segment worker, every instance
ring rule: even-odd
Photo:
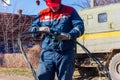
[[[50,32],[57,35],[57,38],[54,38],[53,36],[46,34],[43,35],[42,42],[41,44],[42,50],[40,54],[40,59],[36,73],[39,79],[40,80],[54,80],[55,76],[55,72],[57,74],[58,80],[72,80],[73,72],[74,74],[75,64],[74,65],[75,61],[74,59],[75,53],[75,46],[74,42],[71,41],[71,39],[76,40],[76,39],[84,34],[84,25],[83,21],[80,16],[74,8],[66,5],[63,5],[61,2],[61,0],[44,0],[47,6],[47,8],[43,10],[42,9],[33,21],[31,26],[29,30],[30,32],[39,31],[45,31]],[[34,35],[34,37],[37,37],[41,35],[39,35]]]

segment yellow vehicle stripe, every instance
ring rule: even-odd
[[[102,38],[115,37],[119,36],[120,38],[120,31],[115,31],[117,32],[110,32],[100,33],[96,33],[92,34],[94,33],[90,34],[85,34],[82,36],[77,39],[80,40],[84,38],[85,39],[89,39]]]

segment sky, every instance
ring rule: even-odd
[[[35,0],[10,0],[11,4],[10,6],[4,7],[0,4],[0,12],[2,12],[7,13],[5,12],[10,13],[16,14],[18,9],[22,9],[23,10],[23,14],[31,15],[35,15],[39,13],[39,11],[47,7],[45,4],[46,3],[42,0],[40,0],[40,5],[38,6],[36,5]],[[77,11],[83,8],[73,5],[71,4],[77,3],[81,5],[85,4],[87,2],[84,2],[88,0],[62,0],[62,4],[63,4],[74,7]]]

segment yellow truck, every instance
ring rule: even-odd
[[[81,10],[80,9],[79,14],[84,21],[85,29],[85,34],[81,37],[78,38],[77,41],[84,45],[87,49],[99,59],[101,63],[102,63],[108,68],[112,78],[112,80],[120,80],[120,3],[115,3],[111,4],[102,6],[98,6]],[[76,65],[80,68],[78,69],[86,68],[81,72],[84,73],[87,68],[94,67],[93,63],[90,59],[81,48],[81,47],[77,45],[76,50]],[[90,72],[90,68],[89,71],[87,72]]]

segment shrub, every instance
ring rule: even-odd
[[[28,67],[28,66],[22,54],[20,53],[15,53],[11,54],[9,53],[5,53],[7,54],[3,54],[2,57],[0,54],[0,63],[2,67],[11,68],[24,68]],[[31,48],[29,48],[27,53],[26,53],[28,57],[28,58],[30,61],[33,67],[36,68],[38,64],[39,60],[39,55],[41,50],[42,50],[40,46],[39,45],[35,45]]]

